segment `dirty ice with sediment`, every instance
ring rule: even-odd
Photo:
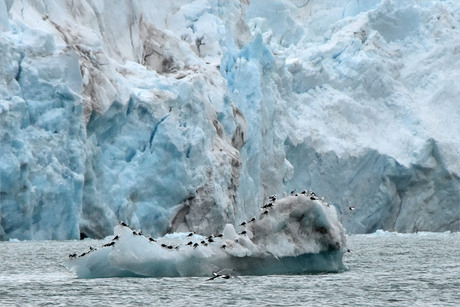
[[[222,232],[226,224],[235,224],[258,215],[271,194],[307,189],[325,197],[349,233],[369,233],[379,229],[402,232],[460,230],[460,138],[460,5],[458,1],[203,1],[130,1],[114,5],[108,1],[0,1],[0,240],[22,240],[96,238],[109,237],[120,220],[155,237],[170,233],[193,232],[208,236]]]

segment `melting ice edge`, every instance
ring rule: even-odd
[[[159,277],[210,276],[215,272],[226,270],[238,275],[303,274],[323,272],[339,272],[346,269],[342,262],[343,255],[346,250],[346,241],[344,228],[338,219],[335,207],[328,204],[313,193],[304,192],[276,200],[275,195],[271,199],[271,203],[265,205],[261,214],[237,226],[226,224],[222,233],[208,237],[193,233],[173,233],[154,239],[130,228],[124,222],[114,227],[114,235],[109,242],[98,248],[93,248],[81,254],[71,254],[65,265],[80,278],[121,277]]]

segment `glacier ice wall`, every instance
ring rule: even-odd
[[[119,219],[152,235],[191,230],[205,234],[216,233],[227,223],[256,214],[270,194],[311,188],[335,205],[348,232],[370,232],[380,228],[403,232],[460,230],[460,124],[460,5],[455,1],[427,2],[372,1],[204,1],[124,1],[115,6],[109,1],[26,1],[0,2],[0,239],[66,239],[84,236],[99,238],[109,235]]]

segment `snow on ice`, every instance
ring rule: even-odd
[[[154,239],[128,227],[124,222],[114,227],[114,234],[108,242],[97,248],[91,246],[87,252],[70,254],[66,265],[80,278],[117,277],[137,276],[148,277],[207,276],[221,277],[225,278],[240,275],[296,274],[326,272],[337,272],[345,270],[342,260],[346,245],[344,229],[338,220],[335,208],[319,198],[313,193],[309,194],[305,192],[267,203],[259,215],[243,222],[238,227],[228,223],[221,234],[206,236],[193,233],[173,233]]]
[[[295,1],[280,0],[228,1],[133,1],[114,4],[106,1],[10,1],[0,2],[0,239],[74,239],[82,237],[102,238],[110,235],[120,219],[157,237],[169,233],[193,231],[207,236],[222,231],[223,225],[255,216],[269,194],[308,187],[327,197],[349,233],[367,233],[381,229],[400,232],[460,230],[460,138],[460,103],[460,5],[458,1]]]

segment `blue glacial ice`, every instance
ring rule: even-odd
[[[168,233],[194,231],[206,235],[222,231],[223,226],[255,215],[270,194],[308,187],[327,197],[330,204],[335,207],[348,233],[368,233],[381,229],[400,232],[460,230],[460,107],[460,5],[458,1],[423,2],[335,0],[316,2],[278,0],[238,1],[130,1],[117,8],[105,1],[42,1],[27,0],[0,2],[0,239],[76,239],[82,237],[103,238],[111,234],[120,219],[157,237]]]
[[[212,276],[213,272],[227,272],[226,276],[284,274],[302,274],[324,272],[338,272],[346,269],[341,261],[346,248],[344,229],[338,220],[335,208],[313,194],[299,194],[267,203],[259,215],[243,222],[237,226],[228,223],[224,228],[222,234],[216,234],[208,237],[193,233],[172,233],[156,239],[143,235],[141,231],[132,229],[125,223],[115,226],[113,235],[101,246],[96,248],[92,246],[88,251],[69,255],[66,265],[80,278],[119,277],[167,277],[190,276]]]

